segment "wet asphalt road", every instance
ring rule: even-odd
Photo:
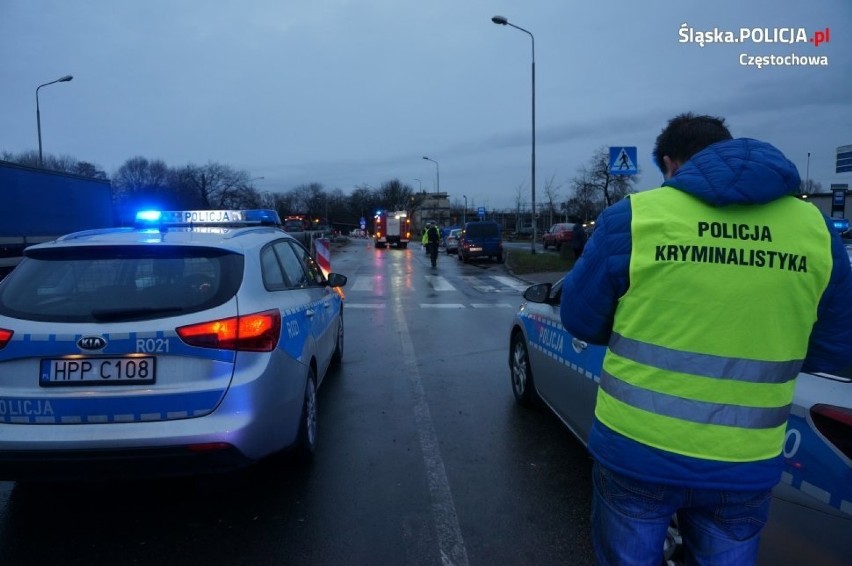
[[[0,564],[424,564],[591,564],[588,524],[591,461],[582,445],[548,412],[523,410],[514,403],[509,381],[507,332],[524,284],[508,278],[504,266],[488,262],[466,265],[444,254],[434,270],[418,244],[406,250],[374,250],[367,240],[353,242],[332,252],[332,270],[347,275],[345,318],[346,339],[343,367],[327,376],[319,393],[319,448],[314,460],[307,468],[281,457],[238,475],[200,480],[44,486],[0,483]]]

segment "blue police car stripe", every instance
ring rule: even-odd
[[[602,369],[604,348],[595,348],[578,352],[572,346],[572,337],[560,323],[546,317],[532,313],[523,313],[519,315],[527,333],[529,346],[545,354],[579,374],[596,382],[600,382],[600,374]]]
[[[220,390],[172,394],[161,394],[130,397],[126,396],[64,399],[55,397],[8,397],[0,398],[0,422],[20,424],[59,424],[136,422],[166,420],[198,416],[209,413],[218,403],[224,392]]]

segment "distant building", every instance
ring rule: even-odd
[[[420,202],[419,207],[413,211],[413,223],[418,230],[423,228],[427,222],[435,222],[440,226],[448,226],[451,221],[451,210],[447,192],[423,192],[415,194]]]

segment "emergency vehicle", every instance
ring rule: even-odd
[[[411,229],[410,220],[406,211],[400,211],[390,212],[379,210],[374,216],[374,224],[375,248],[383,248],[394,245],[401,249],[405,249],[410,239],[410,231]]]
[[[16,480],[139,477],[205,473],[240,468],[292,447],[305,460],[313,454],[317,440],[317,392],[330,368],[341,363],[344,343],[343,300],[339,291],[347,277],[334,273],[325,275],[304,246],[280,228],[280,218],[271,210],[198,210],[190,211],[146,211],[137,215],[136,227],[81,231],[25,249],[23,259],[0,287],[0,480]]]

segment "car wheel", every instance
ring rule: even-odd
[[[335,349],[331,358],[331,363],[332,367],[337,367],[341,365],[344,345],[344,331],[343,316],[341,311],[337,333]]]
[[[502,264],[504,260],[502,253],[496,256],[497,263],[501,263]]]
[[[526,406],[530,406],[534,405],[537,398],[534,388],[532,372],[529,360],[528,352],[525,344],[524,335],[519,331],[514,333],[512,340],[510,366],[512,388],[516,401],[520,404]]]
[[[316,375],[315,370],[311,367],[309,371],[306,385],[298,438],[297,450],[297,454],[300,460],[305,461],[310,461],[315,453],[317,440],[317,396]]]

